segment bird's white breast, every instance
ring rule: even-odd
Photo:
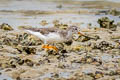
[[[46,38],[47,38],[47,42],[62,42],[63,40],[63,38],[57,33],[49,33]]]
[[[29,30],[27,30],[28,32],[36,36],[42,40],[46,43],[50,43],[61,42],[64,40],[60,35],[59,33],[54,33],[56,32],[52,33],[50,32],[49,34],[45,35],[41,34],[40,32],[36,32]]]
[[[37,36],[39,38],[44,41],[46,38],[46,37],[39,32],[35,32],[30,30],[26,30],[33,35]]]

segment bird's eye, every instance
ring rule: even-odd
[[[74,30],[77,30],[77,28],[74,28]]]

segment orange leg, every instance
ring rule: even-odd
[[[42,48],[48,50],[52,49],[56,51],[57,52],[58,52],[58,48],[54,46],[48,45],[43,45]]]

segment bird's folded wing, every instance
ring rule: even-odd
[[[29,28],[28,30],[34,31],[35,32],[39,32],[44,35],[46,35],[50,33],[51,32],[57,32],[58,29],[56,28]]]

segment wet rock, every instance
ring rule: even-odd
[[[95,74],[94,78],[97,79],[102,78],[103,77],[103,73],[99,71],[96,71]]]
[[[69,46],[74,42],[71,40],[67,41],[64,43],[68,46]]]
[[[24,52],[27,54],[36,54],[36,48],[35,47],[23,46],[19,45],[15,48],[21,53],[25,53]]]
[[[57,5],[56,8],[60,8],[60,10],[63,6],[60,4],[61,5]]]
[[[77,41],[82,42],[89,41],[91,38],[87,36],[80,36]]]
[[[11,39],[6,37],[6,38],[3,39],[3,43],[1,44],[5,45],[12,46],[13,43],[11,42],[15,42],[15,41]]]
[[[23,33],[25,32],[21,33],[15,34],[17,33],[13,34],[14,33],[8,34],[8,33],[0,37],[0,44],[2,45],[6,45],[10,46],[15,47],[18,45],[26,46],[30,46],[41,45],[42,43],[42,41],[38,38],[27,33]]]
[[[99,19],[98,18],[98,23],[99,23],[101,28],[104,28],[109,29],[115,31],[117,27],[116,23],[115,25],[113,19],[112,21],[107,17],[103,17]]]
[[[32,46],[37,45],[41,45],[42,41],[40,40],[36,37],[27,33],[22,33],[24,34],[20,34],[16,36],[16,38],[19,44],[26,46]]]
[[[59,74],[55,73],[51,76],[54,78],[59,78]]]
[[[93,49],[89,46],[81,45],[75,45],[74,47],[73,45],[71,50],[75,52],[85,51],[88,52],[89,52]]]
[[[15,63],[16,61],[16,64],[23,65],[24,64],[24,60],[18,57],[13,58],[14,60]],[[12,62],[13,62],[14,61],[12,61]]]
[[[99,62],[94,58],[93,58],[90,56],[84,56],[81,60],[82,63],[88,63],[88,64],[96,62],[101,63]]]
[[[11,74],[12,78],[18,80],[16,79],[20,78],[20,73],[16,71],[13,71]]]
[[[4,22],[1,26],[0,24],[0,29],[6,30],[10,31],[14,29],[9,25],[5,23]]]
[[[5,68],[15,68],[20,65],[23,65],[24,64],[24,60],[23,60],[18,57],[14,57],[12,59],[12,57],[7,60],[2,61],[5,63],[2,63],[2,67]]]
[[[103,51],[113,49],[115,48],[114,45],[110,44],[110,43],[105,41],[101,41],[101,42],[96,44],[95,46],[94,44],[94,49],[99,49]]]
[[[117,69],[116,72],[119,76],[120,74],[120,69]]]
[[[85,75],[82,80],[94,80],[94,78],[90,76],[86,75]]]
[[[0,49],[3,48],[2,44],[1,46],[0,44]]]
[[[43,26],[48,25],[48,24],[46,20],[43,20],[39,23]]]
[[[115,9],[110,9],[108,12],[108,14],[110,14],[114,16],[116,16],[120,15],[120,11],[118,11]]]
[[[18,26],[18,29],[27,29],[32,28],[32,26]]]
[[[89,38],[96,41],[100,39],[101,38],[97,35],[91,35],[91,34],[87,36],[91,37]]]
[[[60,29],[66,30],[68,27],[68,25],[66,24],[61,24],[63,23],[59,24],[54,24],[54,27],[56,27]]]
[[[58,49],[59,51],[63,50],[65,45],[62,43],[56,43],[55,45]]]
[[[27,65],[28,66],[33,67],[34,64],[33,61],[32,61],[28,59],[26,59],[25,62]]]
[[[1,75],[2,75],[1,71],[0,74]]]
[[[85,42],[91,40],[95,40],[95,41],[101,38],[97,35],[86,34],[82,35],[84,34],[73,34],[73,40],[80,42]]]
[[[47,78],[47,77],[42,80],[52,80],[52,78]]]
[[[59,26],[59,20],[53,20],[54,27],[55,26]]]
[[[117,25],[118,26],[120,27],[120,22],[118,22]]]

